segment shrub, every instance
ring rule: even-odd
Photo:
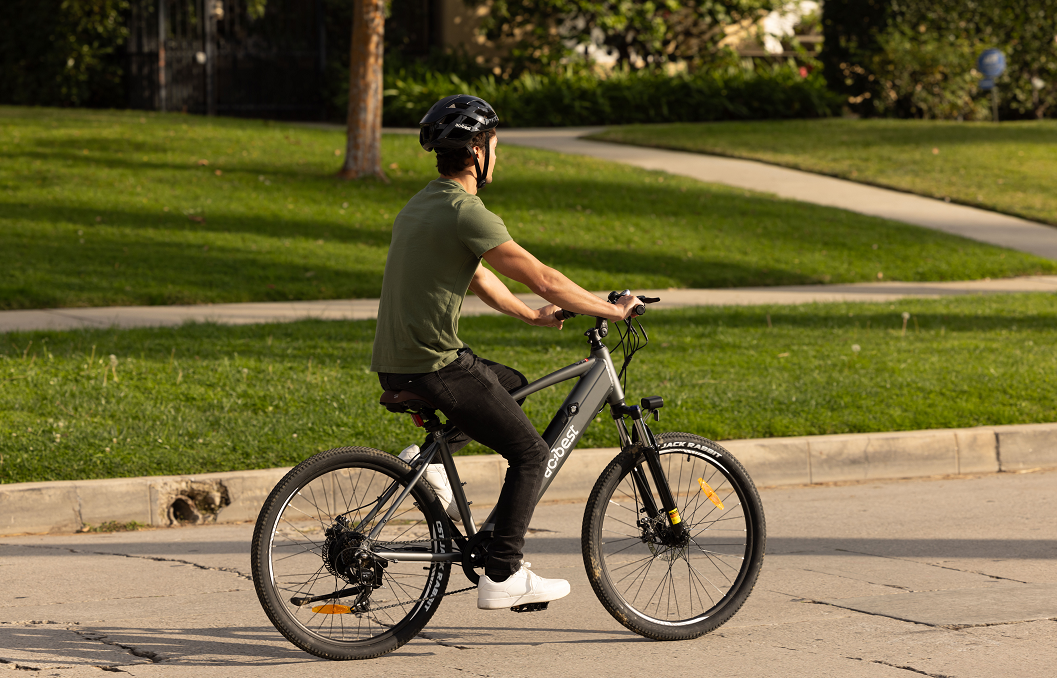
[[[385,87],[384,124],[388,126],[416,126],[423,113],[441,97],[457,92],[481,96],[496,108],[505,127],[533,127],[786,118],[823,117],[839,111],[841,100],[826,89],[823,77],[817,71],[803,76],[797,66],[785,64],[755,72],[735,67],[707,73],[669,75],[662,71],[618,70],[605,77],[582,69],[569,68],[540,74],[526,73],[507,82],[489,75],[470,80],[421,68],[405,68],[388,73]]]
[[[129,0],[5,0],[4,19],[0,23],[0,103],[32,105],[77,106],[123,106],[125,102],[121,48],[129,33],[124,19],[129,7]]]
[[[873,102],[876,112],[901,117],[914,117],[930,119],[982,119],[990,114],[990,106],[977,95],[978,74],[971,68],[976,56],[977,45],[966,37],[954,35],[947,39],[935,39],[922,34],[928,32],[898,24],[889,28],[878,37],[879,51],[867,60],[875,77],[877,97]]]
[[[1007,70],[997,81],[1001,118],[1041,118],[1057,109],[1057,0],[826,0],[823,9],[823,31],[825,40],[821,57],[830,87],[842,94],[851,109],[866,115],[896,115],[910,117],[976,118],[988,116],[984,93],[977,88],[980,74],[974,71],[975,59],[985,48],[998,48],[1007,55]]]

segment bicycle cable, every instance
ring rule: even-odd
[[[618,377],[626,395],[627,389],[627,369],[636,353],[647,345],[649,341],[647,333],[637,318],[627,318],[617,325],[617,332],[620,339],[615,349],[621,349],[624,359]],[[622,331],[619,325],[624,325],[626,329]],[[638,331],[635,330],[634,325],[638,325]]]

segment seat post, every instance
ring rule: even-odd
[[[454,460],[448,445],[448,439],[454,431],[447,433],[437,432],[434,439],[437,444],[437,454],[449,479],[454,498],[460,514],[466,537],[472,537],[477,531],[463,488]]]
[[[429,409],[425,409],[417,412],[411,412],[413,418],[417,426],[423,427],[427,432],[432,433],[439,437],[443,429],[443,425],[436,413],[436,410]]]

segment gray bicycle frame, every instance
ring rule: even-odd
[[[606,405],[621,407],[625,404],[625,396],[608,349],[599,342],[588,357],[536,380],[511,394],[515,400],[519,400],[558,383],[579,377],[579,381],[574,386],[542,435],[550,450],[542,484],[536,503],[540,501],[582,436],[584,431]],[[436,437],[435,442],[426,448],[413,463],[420,464],[414,477],[367,537],[374,541],[382,529],[421,478],[433,458],[442,449],[447,453],[447,439],[456,432],[452,431]],[[441,454],[468,539],[477,532],[451,453]],[[375,549],[373,555],[390,561],[461,562],[464,556],[461,552],[446,553],[414,552]],[[631,444],[631,439],[621,416],[615,419],[622,449]],[[651,436],[641,420],[633,422],[642,440],[652,440]],[[492,530],[494,523],[494,509],[480,530]],[[387,498],[384,493],[377,505],[382,506]],[[368,523],[373,517],[373,512],[360,523]],[[391,496],[396,488],[395,484],[387,495]]]

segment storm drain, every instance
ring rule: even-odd
[[[220,481],[206,481],[184,480],[160,484],[152,487],[154,502],[156,524],[172,526],[185,525],[198,525],[216,522],[218,515],[223,508],[231,504],[231,498],[227,487]]]

